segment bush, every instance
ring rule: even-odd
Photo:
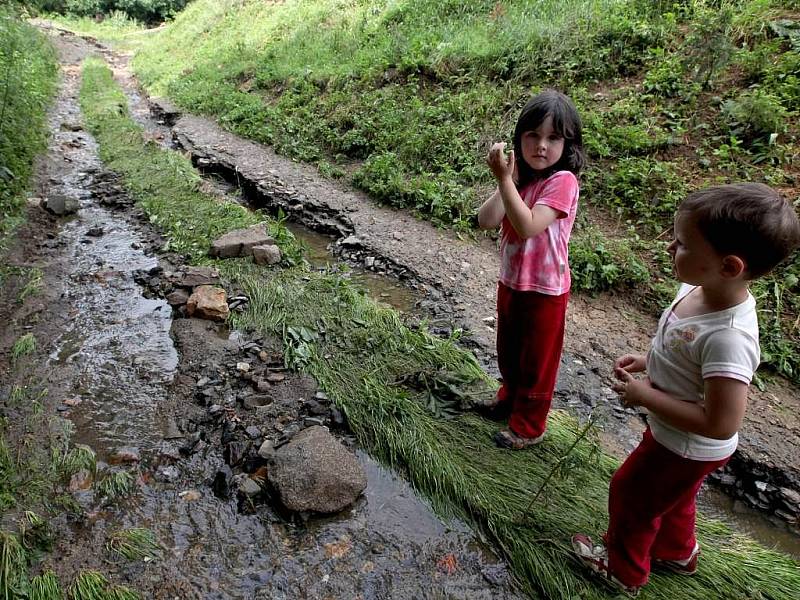
[[[647,282],[650,278],[648,269],[626,242],[607,239],[594,228],[582,228],[577,230],[570,244],[570,266],[573,289],[595,292],[621,287],[630,287]]]
[[[737,98],[725,101],[722,106],[722,111],[728,120],[732,134],[751,142],[775,134],[782,133],[786,130],[789,114],[776,96],[760,89],[742,92]]]
[[[51,12],[63,14],[69,14],[81,17],[92,17],[99,14],[108,15],[118,11],[123,12],[131,18],[146,23],[157,23],[173,16],[185,7],[189,0],[35,0],[27,4],[34,10],[40,12]]]

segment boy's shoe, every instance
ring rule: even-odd
[[[628,586],[611,573],[609,569],[607,550],[605,546],[601,544],[594,544],[589,536],[582,534],[576,534],[572,536],[572,546],[575,553],[582,563],[596,573],[602,576],[603,580],[613,588],[624,592],[632,596],[638,595],[641,586]]]
[[[493,438],[498,447],[516,450],[521,450],[540,443],[545,438],[545,432],[536,437],[530,438],[519,436],[509,429],[504,429],[497,432]]]
[[[654,567],[668,569],[678,574],[690,576],[696,574],[698,559],[700,552],[700,548],[697,542],[691,554],[687,559],[679,560],[669,560],[653,559],[652,563]]]

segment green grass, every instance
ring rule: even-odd
[[[97,482],[97,492],[109,502],[115,502],[131,495],[135,489],[135,478],[133,474],[127,471],[116,471],[114,472],[108,472]]]
[[[0,8],[0,252],[7,246],[8,235],[21,223],[25,192],[28,188],[34,157],[45,149],[47,137],[46,110],[55,92],[57,71],[56,59],[53,49],[39,32],[19,19],[14,8],[5,5]]]
[[[114,532],[110,535],[106,545],[108,550],[130,561],[157,558],[161,552],[161,547],[158,543],[152,530],[144,528],[134,528]]]
[[[97,571],[87,570],[81,572],[69,588],[69,600],[140,600],[141,596],[137,593],[124,586],[113,586],[106,577]]]
[[[64,596],[59,582],[55,575],[52,571],[48,571],[35,577],[31,581],[30,587],[29,600],[62,600]]]
[[[11,349],[11,355],[12,361],[16,362],[22,358],[33,353],[36,348],[36,338],[31,332],[22,336],[16,340]]]
[[[613,596],[570,559],[569,535],[577,531],[600,533],[605,526],[608,482],[618,462],[602,453],[592,437],[575,444],[581,430],[577,423],[562,411],[552,412],[546,441],[529,452],[509,452],[491,446],[490,439],[497,426],[469,413],[442,419],[457,402],[484,394],[494,386],[469,353],[459,349],[455,340],[436,339],[423,330],[409,330],[393,310],[380,306],[335,273],[311,273],[300,265],[277,271],[258,267],[248,259],[211,261],[231,284],[245,290],[250,300],[246,311],[233,317],[233,324],[282,338],[287,365],[312,375],[344,413],[360,444],[385,463],[404,473],[442,514],[457,515],[485,534],[509,561],[525,592],[547,598],[607,598]],[[791,558],[761,546],[721,524],[701,517],[697,527],[704,550],[702,568],[694,579],[655,574],[641,597],[663,600],[679,598],[795,598],[800,588],[800,568]],[[108,69],[93,61],[85,64],[81,98],[88,125],[100,144],[103,156],[118,167],[127,182],[132,172],[149,172],[146,183],[136,188],[139,203],[167,235],[179,240],[183,233],[174,226],[177,221],[203,229],[194,216],[219,205],[218,199],[196,195],[192,204],[169,205],[153,201],[175,185],[171,174],[145,168],[154,158],[137,147],[146,144],[117,100],[118,91]],[[181,244],[187,257],[199,260],[194,244]],[[213,238],[196,238],[196,248],[206,248]],[[120,162],[120,156],[139,157]]]

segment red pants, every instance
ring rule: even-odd
[[[690,557],[695,545],[695,497],[706,475],[728,462],[728,458],[714,461],[699,461],[682,458],[657,442],[647,428],[642,441],[612,477],[609,496],[609,526],[605,538],[608,550],[610,571],[622,582],[631,586],[643,585],[648,580],[651,558],[666,560],[682,560]]]
[[[497,298],[497,343],[498,365],[504,382],[497,395],[500,404],[511,402],[509,425],[512,431],[521,437],[536,437],[544,433],[558,371],[563,343],[566,311],[569,293],[557,296],[547,295],[529,291],[516,291],[499,282]]]

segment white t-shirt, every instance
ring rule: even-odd
[[[683,283],[673,303],[662,315],[647,358],[647,372],[654,386],[673,397],[689,402],[702,404],[704,400],[704,379],[719,376],[732,378],[749,384],[760,362],[759,336],[755,300],[749,293],[745,301],[726,310],[684,318],[676,318],[672,311],[676,304],[693,290],[695,287]],[[654,438],[661,444],[682,457],[700,461],[719,460],[730,456],[738,445],[738,432],[726,440],[719,440],[680,430],[651,413],[648,420]]]

